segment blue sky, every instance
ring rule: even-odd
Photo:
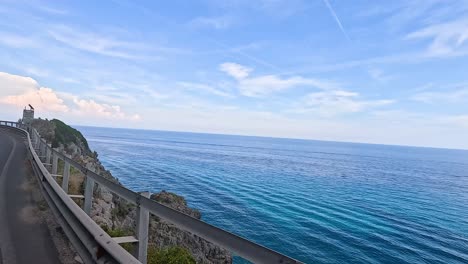
[[[0,6],[0,110],[4,119],[16,119],[25,103],[33,103],[39,116],[60,119],[71,124],[252,135],[455,148],[468,148],[468,0],[443,1],[428,0],[418,1],[271,0],[183,1],[3,1]]]

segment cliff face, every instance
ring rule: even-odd
[[[201,238],[188,232],[181,231],[173,225],[153,216],[150,221],[150,228],[153,232],[150,232],[150,241],[154,241],[157,247],[163,247],[168,245],[175,246],[179,245],[186,248],[190,248],[192,254],[199,263],[232,263],[232,256],[225,250],[212,244]],[[155,200],[167,206],[191,216],[198,219],[201,219],[201,214],[198,210],[188,207],[184,198],[173,193],[164,191],[151,195],[151,199]]]
[[[187,249],[192,255],[196,259],[197,263],[232,263],[232,258],[229,252],[188,232],[179,229],[175,226],[155,216],[151,215],[150,221],[149,238],[150,245],[160,248],[164,248],[174,246],[180,246]],[[87,168],[95,172],[112,181],[120,184],[118,180],[103,166],[97,157],[97,153],[90,150],[86,140],[79,131],[72,128],[60,121],[55,119],[51,121],[43,120],[34,120],[33,125],[48,142],[52,142],[54,148],[66,154]],[[122,230],[130,236],[135,228],[136,210],[135,206],[116,196],[106,189],[96,186],[94,192],[94,197],[91,215],[94,221],[109,230]],[[197,210],[189,207],[184,198],[175,194],[166,191],[162,191],[151,195],[151,199],[155,200],[167,206],[201,220],[201,213]],[[83,175],[73,175],[73,172],[70,178],[84,179]],[[77,188],[82,192],[82,182],[76,182]]]
[[[42,137],[44,137],[47,141],[47,142],[51,143],[53,148],[58,148],[58,147],[69,155],[74,156],[81,155],[85,157],[88,156],[96,156],[96,153],[92,153],[90,149],[87,141],[81,133],[77,130],[67,125],[61,121],[56,119],[48,120],[39,119],[35,119],[32,124],[38,131]]]

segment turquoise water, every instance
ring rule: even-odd
[[[148,190],[154,192],[164,189],[185,196],[191,206],[201,209],[203,220],[247,238],[307,263],[468,263],[468,151],[299,140],[171,132],[80,127],[92,149],[97,151],[103,164],[126,186],[136,191]]]

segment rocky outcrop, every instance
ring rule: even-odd
[[[197,236],[186,231],[182,231],[173,225],[157,217],[153,216],[150,220],[150,240],[158,247],[177,246],[181,246],[189,249],[191,253],[197,261],[197,263],[232,263],[232,258],[228,251],[216,246]],[[151,195],[151,199],[200,220],[201,214],[198,210],[188,207],[185,199],[181,196],[163,190],[161,192]]]
[[[172,224],[152,215],[150,219],[149,239],[149,243],[159,248],[164,248],[172,246],[180,246],[189,250],[198,263],[232,263],[232,256],[228,251],[217,246],[191,233],[181,230]],[[114,229],[125,230],[132,233],[136,225],[135,221],[136,217],[136,207],[115,195],[105,188],[98,186],[95,187],[91,216],[94,221],[107,229]],[[73,141],[58,142],[56,149],[66,154],[87,168],[116,183],[120,184],[118,180],[103,166],[99,160],[96,152],[91,152],[86,141],[76,129],[77,134],[73,137]],[[151,195],[151,199],[195,218],[201,219],[201,213],[197,210],[189,207],[185,199],[181,196],[166,191],[162,191]],[[49,141],[53,142],[61,131],[75,131],[64,126],[63,122],[57,123],[45,120],[35,120],[33,125],[39,132],[43,136]],[[56,129],[58,123],[62,127],[60,131]]]
[[[187,206],[187,203],[184,197],[163,190],[164,191],[151,195],[150,199],[154,200],[171,208],[198,219],[201,219],[201,212],[196,209],[191,208]]]

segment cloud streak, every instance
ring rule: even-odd
[[[386,99],[384,100],[367,100],[361,99],[359,93],[342,90],[331,90],[329,91],[325,91],[307,94],[302,100],[300,106],[292,111],[298,113],[308,113],[317,114],[321,116],[330,117],[342,114],[358,113],[372,108],[386,106],[394,103],[394,101]]]
[[[284,91],[295,87],[302,86],[317,89],[332,89],[337,87],[337,84],[333,82],[310,78],[305,78],[301,76],[283,77],[275,75],[263,75],[252,77],[250,75],[253,69],[236,63],[227,62],[220,65],[219,69],[232,77],[237,81],[236,85],[242,95],[250,97],[263,97],[278,92]]]
[[[461,88],[456,90],[450,91],[441,92],[435,91],[430,91],[418,93],[412,96],[412,100],[430,104],[443,103],[453,103],[451,104],[460,103],[464,103],[468,102],[468,88]]]
[[[460,19],[452,21],[428,26],[407,35],[405,39],[414,40],[424,39],[431,41],[426,51],[426,55],[430,57],[446,57],[464,55],[468,54],[468,19]]]
[[[217,30],[226,29],[230,27],[233,23],[233,19],[232,17],[224,16],[221,16],[217,17],[198,17],[194,19],[189,22],[189,26],[195,28],[205,28],[205,27],[217,29]]]
[[[176,82],[178,83],[176,84],[185,89],[193,91],[199,91],[219,96],[224,97],[233,97],[233,95],[225,91],[215,88],[212,86],[204,84],[199,83],[187,82]]]
[[[343,34],[346,38],[347,40],[351,40],[350,39],[343,26],[341,22],[336,13],[329,2],[329,0],[323,0],[328,9],[333,17],[339,28]]]

